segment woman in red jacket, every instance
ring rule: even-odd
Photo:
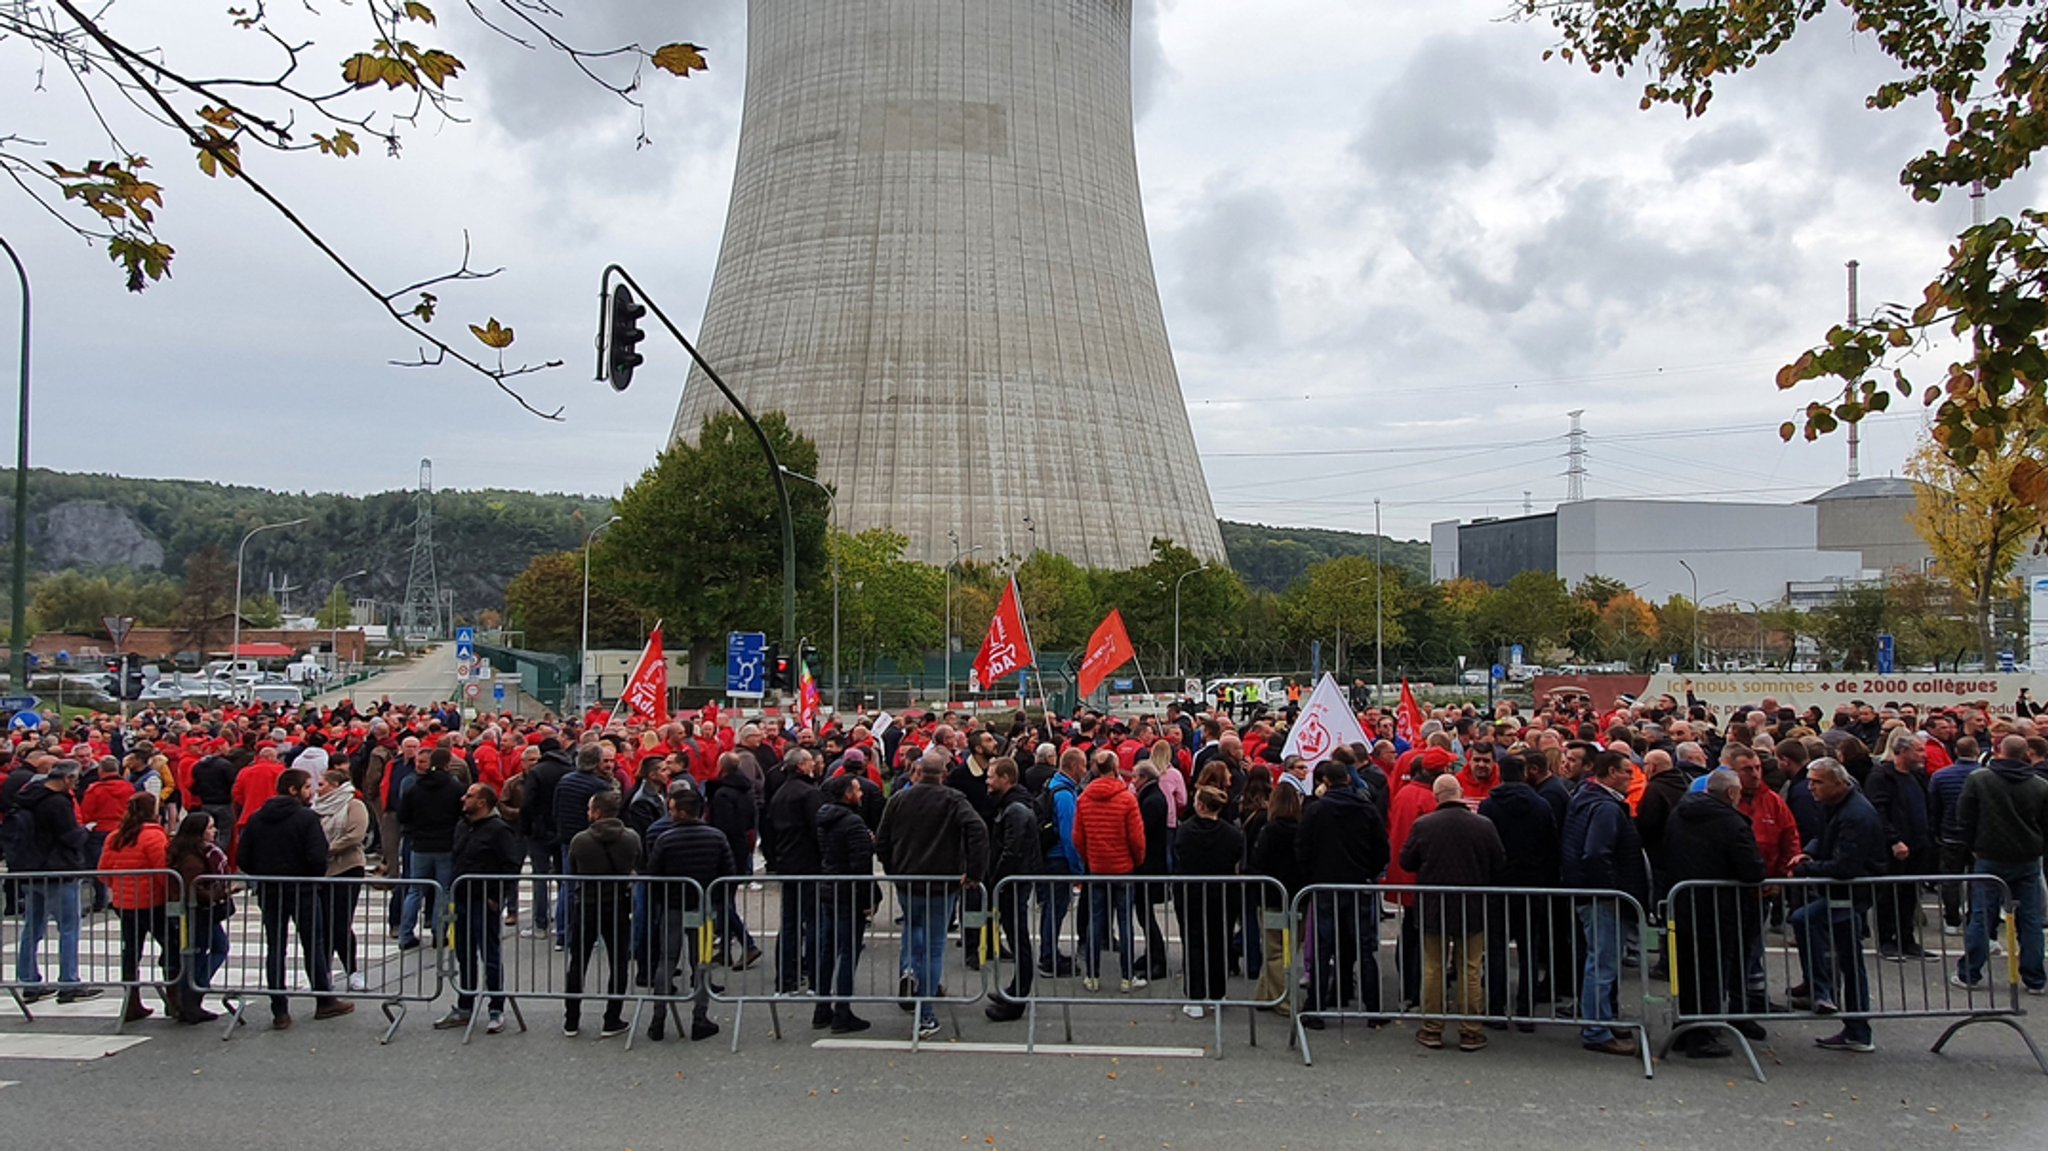
[[[128,987],[123,1019],[132,1023],[149,1017],[153,1011],[142,1004],[138,983],[141,947],[146,936],[156,941],[166,981],[161,990],[165,1007],[172,1015],[182,1015],[177,985],[180,976],[179,949],[167,912],[171,883],[166,875],[168,836],[157,821],[158,799],[147,792],[136,792],[129,801],[120,826],[108,840],[97,865],[102,871],[132,873],[107,877],[113,905],[119,917],[121,940],[120,978]]]

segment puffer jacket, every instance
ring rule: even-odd
[[[1142,819],[1136,798],[1118,777],[1111,775],[1096,778],[1083,790],[1076,803],[1072,837],[1075,852],[1087,874],[1122,875],[1134,873],[1145,861],[1145,840]]]
[[[615,817],[596,821],[569,842],[569,872],[579,876],[626,876],[632,873],[640,855],[639,837],[619,819]],[[578,883],[570,885],[572,901],[582,906],[593,907],[601,914],[629,914],[631,884],[613,880],[596,883]]]
[[[1562,839],[1561,881],[1565,887],[1620,891],[1648,904],[1650,884],[1639,835],[1625,800],[1610,789],[1589,780],[1581,785],[1569,808]]]
[[[97,865],[102,871],[161,871],[167,868],[168,835],[159,824],[145,822],[135,842],[123,847],[116,848],[110,836]],[[108,882],[112,904],[117,910],[134,911],[159,907],[168,901],[170,884],[167,876],[131,876],[111,878]]]

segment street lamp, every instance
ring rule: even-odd
[[[588,665],[590,576],[590,556],[592,543],[597,534],[620,521],[621,517],[615,515],[591,529],[587,534],[583,557],[583,585],[581,630],[578,656],[579,678],[579,703],[587,709],[592,702],[590,694],[591,684]]]
[[[1182,585],[1188,577],[1206,569],[1207,564],[1202,564],[1184,573],[1176,580],[1174,591],[1174,660],[1175,678],[1184,680],[1184,671],[1181,659],[1181,595]]]
[[[341,664],[338,643],[339,622],[331,630],[330,647],[334,664],[334,670],[337,677],[341,675]],[[336,579],[330,592],[330,602],[334,597],[334,593],[341,590],[342,586],[346,581],[368,575],[367,569],[362,569]],[[344,612],[348,611],[344,597]]]
[[[1697,573],[1684,558],[1676,561],[1686,570],[1691,578],[1693,592],[1691,605],[1692,611],[1692,670],[1697,673],[1700,669],[1699,652],[1699,614],[1700,610]]]
[[[833,590],[832,657],[831,679],[832,683],[832,705],[835,717],[841,709],[840,652],[840,597],[839,548],[836,543],[831,549],[831,575]],[[836,512],[836,494],[833,489],[816,478],[795,471],[784,465],[777,464],[780,472],[787,477],[810,484],[822,492],[828,500],[828,515],[835,533],[837,531]]]
[[[237,549],[235,597],[232,607],[233,613],[232,637],[229,658],[229,673],[233,697],[240,699],[239,682],[235,668],[240,658],[240,645],[239,641],[244,562],[246,548],[251,539],[260,532],[301,525],[308,521],[304,516],[293,520],[259,525],[244,535]],[[17,534],[19,535],[22,521],[17,521]]]
[[[26,694],[28,689],[27,584],[26,577],[27,555],[28,479],[29,456],[30,336],[31,305],[29,281],[23,264],[10,244],[0,236],[0,249],[5,251],[16,271],[22,295],[20,320],[18,450],[15,473],[12,564],[11,647],[12,688],[17,695]]]
[[[1377,496],[1374,500],[1375,518],[1375,543],[1374,547],[1375,581],[1375,679],[1373,700],[1377,701],[1382,693],[1384,677],[1384,652],[1383,645],[1384,623],[1383,588],[1384,579],[1383,546],[1384,540],[1380,519],[1381,501]]]
[[[951,655],[952,631],[951,600],[953,570],[962,558],[982,550],[982,545],[975,545],[962,549],[957,532],[949,528],[946,536],[954,546],[954,555],[946,567],[944,623],[945,632],[944,645],[944,657],[945,681],[942,693],[950,693],[952,660]]]

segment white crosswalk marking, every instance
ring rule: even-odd
[[[0,1034],[0,1059],[50,1060],[55,1061],[89,1061],[113,1055],[148,1041],[148,1036],[8,1032]]]

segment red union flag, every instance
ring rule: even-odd
[[[626,717],[652,726],[668,723],[666,662],[663,648],[661,623],[657,623],[638,663],[622,694],[612,718],[614,722]]]
[[[1035,662],[1035,656],[1025,623],[1017,583],[1012,578],[991,620],[986,638],[973,664],[976,690],[988,690],[1004,678]]]
[[[1134,657],[1134,650],[1128,637],[1119,609],[1113,609],[1091,636],[1086,649],[1079,676],[1080,695],[1084,697],[1092,695],[1104,679],[1119,667]]]
[[[1412,745],[1419,741],[1421,728],[1424,722],[1423,713],[1407,680],[1404,677],[1396,719],[1396,736]]]
[[[820,693],[818,684],[807,663],[800,655],[798,659],[799,679],[798,702],[798,722],[801,728],[810,728],[814,726],[820,707]]]

